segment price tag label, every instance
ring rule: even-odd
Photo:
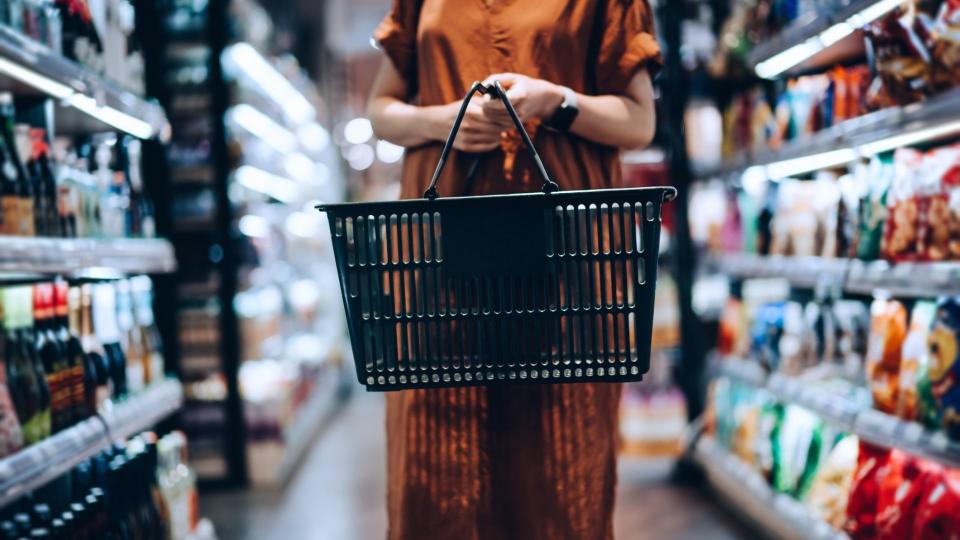
[[[893,437],[895,434],[897,423],[899,422],[896,418],[874,410],[867,410],[862,412],[858,415],[857,422],[859,428],[869,432],[881,435]]]

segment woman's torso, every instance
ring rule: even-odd
[[[444,104],[461,100],[473,81],[483,80],[495,73],[513,72],[563,85],[581,93],[592,93],[598,22],[603,20],[604,0],[424,0],[420,9],[416,35],[416,81],[417,103],[424,106]],[[534,128],[533,141],[548,171],[563,189],[586,189],[618,186],[621,179],[618,150],[570,134],[541,128]],[[473,163],[479,159],[470,194],[534,191],[540,188],[541,181],[522,147],[517,149],[515,160],[507,158],[503,149],[482,155],[453,152],[440,182],[440,196],[462,195],[465,190],[465,179]],[[442,144],[435,143],[408,150],[404,161],[402,198],[420,197],[439,158]]]

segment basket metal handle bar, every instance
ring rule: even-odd
[[[542,188],[543,193],[547,194],[559,191],[559,185],[551,179],[544,166],[541,159],[519,117],[499,81],[495,80],[491,85],[487,86],[478,81],[473,83],[465,97],[446,141],[437,166],[430,183],[424,194],[425,199],[433,200],[438,197],[437,186],[441,173],[445,166],[450,152],[468,106],[472,98],[476,93],[489,94],[502,101],[508,113],[519,132],[526,148],[537,167],[544,181]]]

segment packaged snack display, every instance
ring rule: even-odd
[[[915,420],[920,416],[919,387],[921,380],[925,377],[927,369],[927,338],[936,310],[936,305],[931,302],[918,302],[911,311],[909,331],[903,344],[899,377],[899,384],[896,409],[897,416],[910,420]]]
[[[789,405],[784,408],[782,424],[773,443],[778,450],[779,459],[774,464],[772,485],[778,492],[801,496],[808,491],[818,464],[822,443],[821,437],[822,423],[818,417],[797,406]]]
[[[868,97],[868,102],[871,108],[878,109],[917,101],[932,93],[932,61],[929,52],[915,29],[917,15],[914,2],[907,2],[908,9],[904,11],[896,10],[867,26],[865,31],[870,49],[873,54],[876,77],[871,84]]]
[[[941,467],[898,452],[894,452],[886,466],[878,475],[880,482],[877,500],[876,533],[877,540],[898,540],[909,538],[914,528],[918,508],[933,482],[941,475]]]
[[[807,506],[821,519],[837,529],[842,528],[846,518],[847,504],[857,466],[858,448],[859,442],[856,436],[847,435],[840,438],[832,448],[814,478],[806,500]]]
[[[947,0],[942,3],[930,36],[930,48],[933,64],[933,77],[937,88],[948,88],[960,85],[960,3],[956,0]]]
[[[958,537],[960,529],[960,472],[953,470],[936,475],[928,483],[928,487],[917,507],[912,533],[909,538],[913,540],[954,540]]]
[[[894,154],[894,174],[887,199],[888,217],[885,224],[881,249],[881,253],[884,258],[897,261],[915,258],[919,235],[920,199],[916,191],[923,155],[918,151],[908,148],[900,148]]]
[[[757,357],[758,361],[770,371],[778,371],[780,363],[780,343],[784,328],[785,303],[772,303],[761,306],[757,311],[751,328],[752,348]]]
[[[899,386],[899,374],[902,350],[907,330],[907,314],[904,305],[896,300],[876,299],[871,306],[871,322],[869,343],[866,356],[866,374],[873,399],[875,408],[886,413],[895,413]]]
[[[955,439],[960,438],[960,362],[958,342],[960,338],[960,301],[954,297],[941,300],[938,304],[935,317],[928,340],[929,374],[932,392],[936,400],[938,411],[944,428],[950,437]]]
[[[902,459],[901,453],[873,446],[860,440],[856,471],[847,504],[846,520],[843,528],[852,540],[872,540],[877,537],[876,518],[879,501],[879,492],[883,477],[890,472],[890,459]]]
[[[862,194],[859,209],[859,225],[857,249],[856,254],[859,259],[872,260],[878,258],[880,254],[880,249],[884,234],[884,224],[887,218],[887,198],[893,174],[892,158],[885,156],[872,158],[868,166],[854,166],[854,173],[856,182]]]
[[[918,180],[924,203],[920,209],[918,253],[921,259],[935,261],[960,258],[960,179],[960,145],[953,145],[930,150],[924,157]]]
[[[870,322],[870,316],[868,308],[863,302],[848,300],[840,300],[833,303],[833,314],[836,322],[837,338],[837,352],[845,374],[850,380],[861,381],[865,379],[864,368],[864,360],[868,345]]]

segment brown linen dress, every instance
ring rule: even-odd
[[[616,476],[617,416],[621,387],[617,384],[531,385],[406,391],[387,394],[388,488],[389,538],[393,540],[611,539]],[[638,69],[657,69],[661,61],[648,0],[396,0],[374,36],[411,89],[411,101],[423,106],[460,101],[472,82],[500,72],[514,72],[564,85],[584,94],[622,94]],[[538,128],[533,140],[554,180],[565,190],[617,187],[622,183],[618,150],[571,135]],[[471,195],[539,190],[541,181],[526,154],[505,142],[504,147],[480,159]],[[442,144],[431,144],[407,150],[403,165],[402,198],[421,197],[439,158]],[[462,195],[468,168],[478,156],[454,151],[439,183],[440,196]]]

